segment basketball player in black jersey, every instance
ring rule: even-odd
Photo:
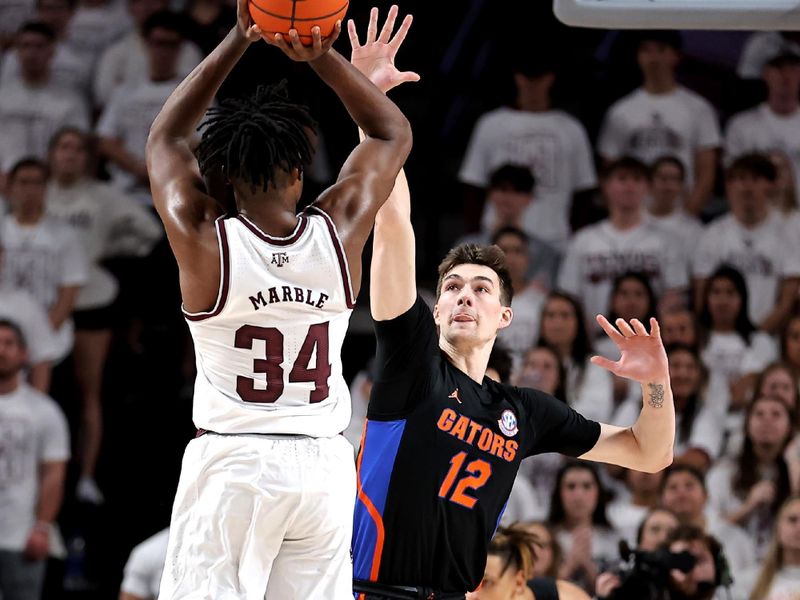
[[[409,598],[456,599],[477,588],[483,575],[487,548],[501,516],[521,460],[537,453],[556,452],[645,471],[660,471],[672,462],[675,421],[666,357],[656,321],[651,319],[649,334],[642,322],[618,320],[616,328],[600,315],[597,321],[621,350],[621,360],[591,359],[615,374],[641,382],[645,402],[638,422],[628,429],[589,421],[555,398],[539,391],[498,384],[485,377],[486,365],[498,331],[512,321],[512,288],[502,252],[494,247],[464,246],[451,250],[440,266],[436,305],[432,314],[416,292],[414,234],[410,219],[410,196],[402,170],[393,192],[376,217],[371,268],[370,298],[377,338],[377,370],[357,464],[359,476],[353,540],[354,588],[361,599]],[[377,22],[373,12],[365,46],[360,46],[354,27],[349,22],[354,64],[385,92],[403,81],[382,33],[376,40]]]

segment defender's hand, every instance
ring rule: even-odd
[[[301,42],[297,30],[293,29],[289,29],[289,37],[292,45],[287,44],[282,34],[276,33],[272,38],[265,36],[264,38],[267,43],[278,47],[290,58],[295,61],[302,62],[310,62],[319,58],[329,51],[335,41],[338,37],[341,31],[341,21],[337,21],[334,27],[332,34],[323,41],[321,37],[321,32],[318,26],[312,28],[312,46],[304,46]]]
[[[668,379],[669,371],[666,353],[660,335],[660,328],[655,318],[650,319],[651,330],[649,334],[639,320],[634,319],[629,323],[622,319],[617,319],[615,328],[603,315],[597,315],[597,321],[609,337],[621,351],[621,358],[617,361],[612,361],[606,358],[599,356],[592,357],[591,362],[608,370],[616,375],[643,383],[661,381]]]
[[[360,44],[355,25],[351,18],[348,22],[348,31],[352,49],[351,63],[375,85],[384,93],[405,82],[414,82],[419,81],[420,77],[416,72],[401,72],[396,68],[394,63],[396,55],[408,32],[413,20],[412,14],[407,15],[393,38],[392,34],[398,13],[398,7],[393,4],[379,35],[377,35],[378,8],[373,7],[370,14],[370,19],[364,44]]]

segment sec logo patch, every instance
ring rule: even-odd
[[[515,436],[518,432],[517,418],[511,410],[506,409],[503,412],[498,422],[500,429],[505,436]]]

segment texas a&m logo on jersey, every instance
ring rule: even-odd
[[[498,422],[500,429],[506,436],[515,436],[519,431],[516,417],[512,411],[508,409],[503,411]]]
[[[285,252],[278,252],[272,254],[272,258],[271,263],[279,267],[283,267],[283,265],[289,262],[288,254]]]

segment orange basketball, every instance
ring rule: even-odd
[[[254,22],[261,28],[263,34],[274,37],[275,33],[284,34],[284,40],[289,41],[288,33],[290,29],[296,29],[300,37],[300,41],[305,45],[312,45],[311,29],[315,26],[319,26],[321,35],[323,39],[332,33],[337,20],[343,19],[349,4],[348,0],[249,0],[249,10]]]

